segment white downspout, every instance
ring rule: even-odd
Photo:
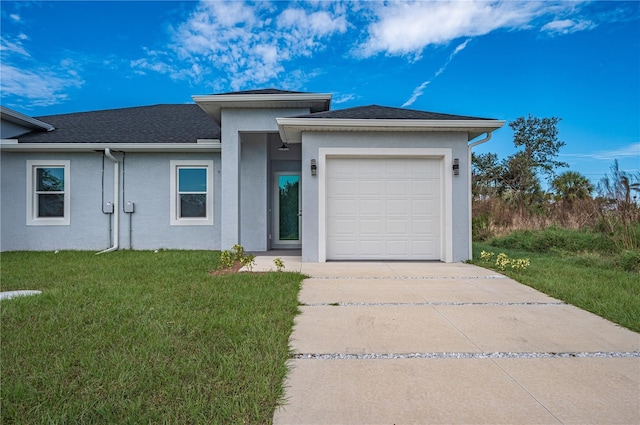
[[[107,249],[100,252],[96,253],[96,255],[110,252],[118,250],[119,246],[119,201],[119,162],[111,153],[110,148],[105,148],[104,152],[105,156],[114,162],[114,191],[113,206],[114,210],[113,235],[113,246]]]
[[[471,168],[472,157],[471,152],[472,148],[476,146],[489,141],[492,137],[492,131],[487,131],[485,138],[476,141],[468,145],[468,165],[469,169],[468,178],[468,184],[469,192],[471,192],[472,177]],[[472,257],[472,199],[469,199],[468,209],[469,223],[469,247],[468,258],[471,259]]]

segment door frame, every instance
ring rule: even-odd
[[[272,175],[274,175],[272,187],[273,187],[273,212],[272,219],[273,233],[272,244],[273,248],[299,249],[302,245],[302,224],[301,197],[302,193],[301,186],[301,171],[277,171]],[[279,201],[279,177],[285,175],[298,176],[298,229],[299,237],[297,241],[281,240],[279,238],[279,230],[280,232],[279,217],[280,208]]]

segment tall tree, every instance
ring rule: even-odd
[[[557,160],[560,149],[566,144],[558,139],[558,130],[557,126],[561,119],[557,117],[538,118],[528,114],[528,118],[520,117],[509,123],[509,127],[514,131],[513,141],[515,148],[523,148],[520,152],[514,154],[520,156],[517,161],[512,161],[514,167],[511,171],[522,174],[525,185],[532,175],[546,175],[549,181],[555,177],[555,169],[562,167],[568,167],[568,164]]]
[[[579,199],[586,199],[590,197],[593,190],[593,186],[585,176],[578,172],[572,171],[565,171],[554,179],[551,184],[551,187],[557,198],[566,202],[571,203]]]

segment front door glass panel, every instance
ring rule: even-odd
[[[299,190],[300,182],[300,176],[293,174],[279,174],[278,179],[278,241],[285,243],[291,243],[300,241],[300,194]]]

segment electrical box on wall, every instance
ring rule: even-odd
[[[113,214],[114,210],[114,206],[111,202],[107,202],[104,206],[103,208],[103,212],[106,214]]]
[[[127,201],[124,206],[124,212],[127,213],[133,213],[134,211],[134,202],[130,201]]]

